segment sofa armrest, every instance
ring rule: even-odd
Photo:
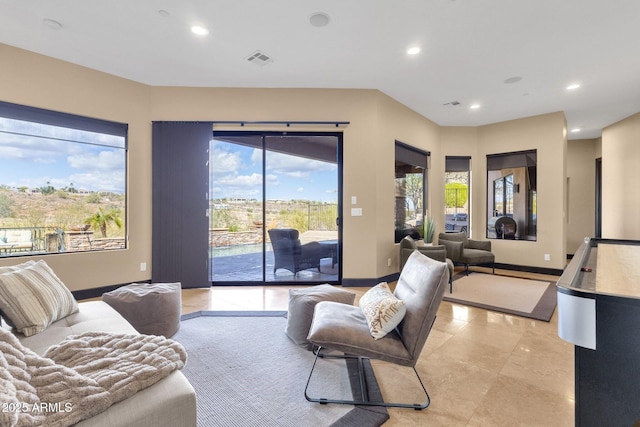
[[[491,242],[488,240],[480,240],[468,239],[468,246],[470,249],[474,249],[483,250],[491,252]]]

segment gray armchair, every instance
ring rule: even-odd
[[[446,246],[447,256],[455,263],[464,264],[466,273],[468,274],[469,265],[491,265],[495,275],[495,256],[491,251],[491,242],[469,239],[464,231],[455,233],[439,233],[439,244]]]
[[[416,364],[430,332],[443,296],[449,276],[446,264],[433,260],[414,251],[408,259],[395,288],[394,295],[405,302],[406,314],[395,330],[378,339],[373,339],[366,319],[360,307],[351,305],[327,301],[320,302],[316,305],[308,340],[319,347],[305,389],[305,399],[322,404],[331,403],[410,408],[418,410],[426,408],[430,402],[429,396],[416,368]],[[310,396],[308,389],[319,359],[355,359],[359,368],[357,372],[364,373],[362,364],[368,359],[374,359],[398,365],[412,368],[419,381],[426,398],[425,403],[395,403],[385,400],[371,400],[366,392],[366,378],[356,375],[350,379],[357,383],[360,378],[360,394],[356,394],[353,400],[345,400]],[[319,368],[318,375],[327,374],[326,370]],[[396,381],[406,381],[396,374]]]
[[[401,272],[407,260],[412,253],[417,250],[424,255],[435,260],[446,263],[449,271],[449,279],[450,293],[452,293],[452,279],[454,272],[454,265],[451,259],[447,258],[447,253],[445,245],[417,246],[416,241],[408,235],[400,241],[399,248],[399,267]]]

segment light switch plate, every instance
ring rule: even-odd
[[[352,208],[351,211],[351,216],[362,216],[362,208]]]

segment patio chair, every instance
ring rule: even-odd
[[[320,261],[327,249],[317,242],[312,242],[302,245],[299,238],[299,231],[295,229],[270,229],[268,232],[273,250],[274,254],[274,275],[279,268],[291,271],[295,276],[300,271],[312,268],[317,268],[320,272]]]
[[[419,410],[428,407],[430,399],[425,387],[415,367],[433,324],[444,293],[449,276],[447,264],[433,260],[415,251],[409,257],[402,271],[393,294],[397,299],[404,301],[406,312],[399,324],[384,336],[377,339],[373,338],[367,318],[360,307],[328,301],[324,301],[317,303],[308,337],[309,341],[319,347],[305,389],[305,398],[312,402],[408,408]],[[371,359],[376,359],[381,361],[412,368],[427,401],[418,403],[390,402],[369,399],[365,377],[365,365]],[[353,400],[309,396],[309,385],[319,360],[324,358],[329,359],[337,358],[357,361],[358,375],[354,375],[354,381],[360,380],[360,394],[356,393]],[[402,381],[401,376],[396,376],[397,380]]]

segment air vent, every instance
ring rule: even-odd
[[[461,102],[453,100],[455,101],[448,102],[443,104],[443,106],[457,106],[461,104],[459,103]]]
[[[257,51],[250,55],[247,59],[248,61],[258,65],[263,66],[269,63],[273,62],[273,59],[263,52]]]

